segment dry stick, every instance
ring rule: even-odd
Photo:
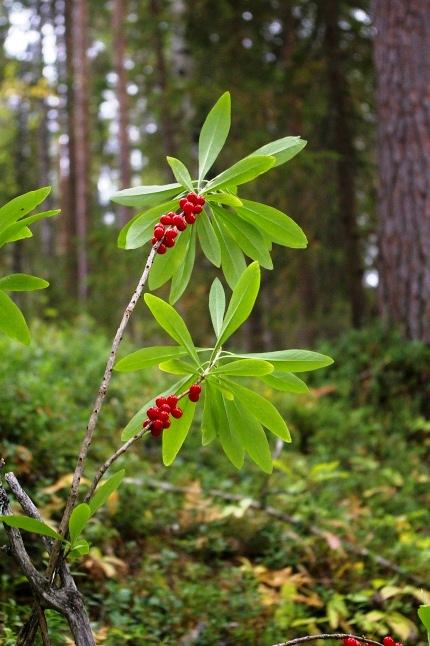
[[[292,646],[303,643],[320,640],[331,640],[335,639],[338,640],[347,638],[351,637],[362,643],[375,645],[376,646],[383,646],[380,642],[347,633],[332,633],[334,634],[329,634],[311,635],[297,638],[284,642],[273,645],[276,646]]]
[[[347,541],[340,540],[341,545],[348,551],[362,557],[366,557],[372,560],[383,568],[389,570],[420,587],[426,587],[428,584],[411,573],[404,570],[392,562],[385,558],[373,553],[366,548],[357,546]],[[124,481],[136,484],[146,483],[150,487],[183,494],[192,493],[192,490],[188,487],[175,486],[170,483],[149,478],[126,478]],[[269,515],[275,517],[296,527],[303,527],[303,523],[292,516],[276,509],[272,506],[264,505],[255,500],[251,499],[248,506],[251,508],[266,512]],[[204,492],[207,496],[220,498],[229,501],[241,502],[244,498],[239,494],[226,493],[224,491],[211,489]],[[306,528],[309,532],[326,540],[327,537],[325,532],[317,527]]]

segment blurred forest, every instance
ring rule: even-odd
[[[430,25],[427,0],[213,0],[3,0],[0,4],[0,203],[40,186],[53,185],[47,208],[62,207],[62,216],[40,222],[34,238],[16,243],[0,259],[0,269],[41,275],[52,283],[42,294],[17,296],[32,325],[35,342],[27,349],[0,338],[0,427],[7,464],[36,498],[45,518],[58,521],[80,440],[109,347],[108,340],[146,258],[146,251],[117,249],[118,230],[137,211],[111,203],[110,196],[120,188],[173,181],[165,156],[173,155],[196,167],[199,129],[209,109],[225,90],[232,91],[233,119],[228,144],[211,172],[216,173],[266,142],[288,135],[300,135],[309,143],[300,155],[244,190],[243,195],[275,206],[297,220],[310,239],[307,251],[273,246],[274,272],[265,271],[258,303],[237,343],[248,349],[311,347],[333,355],[336,365],[309,379],[310,393],[293,396],[270,392],[292,429],[293,443],[283,450],[274,442],[275,471],[268,477],[249,465],[239,474],[211,447],[201,447],[194,432],[172,470],[162,468],[158,447],[148,442],[128,455],[125,487],[89,529],[92,552],[77,566],[99,644],[270,645],[285,638],[332,629],[381,636],[389,632],[420,646],[427,642],[415,616],[419,603],[430,603],[430,590],[425,574],[429,559],[430,341],[430,55]],[[120,430],[145,400],[166,386],[166,377],[159,374],[116,375],[89,463],[89,473],[117,446]],[[206,295],[216,270],[199,255],[191,283],[179,305],[199,345],[211,339]],[[1,571],[0,643],[10,646],[31,605],[31,594],[9,565]],[[139,303],[124,350],[158,339],[147,309]],[[48,615],[54,646],[68,643],[66,625],[53,613]]]

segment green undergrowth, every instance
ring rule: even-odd
[[[126,480],[90,524],[85,536],[93,545],[90,555],[72,565],[86,594],[95,631],[101,644],[197,644],[207,646],[222,644],[267,645],[315,631],[343,630],[377,637],[391,631],[407,644],[426,644],[415,615],[419,604],[430,600],[425,584],[430,545],[428,536],[430,491],[428,467],[430,440],[430,349],[418,344],[407,344],[397,334],[374,329],[347,336],[318,350],[335,357],[335,365],[308,378],[311,393],[294,397],[268,391],[288,421],[294,442],[278,451],[272,476],[263,475],[249,461],[240,473],[223,458],[215,444],[202,448],[196,426],[172,468],[162,467],[159,442],[147,438],[117,465],[126,468]],[[37,501],[46,519],[58,520],[77,449],[105,359],[109,342],[86,321],[64,330],[43,325],[33,328],[33,345],[24,349],[1,340],[0,411],[2,454]],[[130,416],[155,392],[168,386],[167,377],[154,372],[115,375],[90,458],[88,473],[119,443],[120,433]],[[13,644],[16,631],[31,602],[28,586],[5,555],[1,560],[2,575],[0,629],[4,645]],[[48,613],[54,644],[65,644],[66,628],[55,613]],[[359,552],[361,547],[390,561],[403,571],[402,576]],[[286,515],[284,520],[252,507],[252,500]],[[34,540],[27,541],[36,559],[47,559]],[[227,500],[212,494],[216,490],[240,499]]]

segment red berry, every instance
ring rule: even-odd
[[[158,419],[159,412],[158,408],[152,407],[150,407],[147,411],[147,416],[150,420],[154,420]]]
[[[343,640],[343,642],[344,646],[361,646],[360,642],[354,638],[352,637],[348,637]]]
[[[151,239],[152,245],[154,245],[159,241],[154,237],[152,237],[152,241]]]
[[[174,219],[173,222],[173,223],[179,231],[183,231],[185,230],[187,225],[185,220],[184,219],[181,215],[177,214]]]
[[[203,196],[199,196],[197,197],[197,201],[196,203],[202,206],[204,206],[204,205],[206,201],[204,197]]]
[[[184,212],[187,214],[189,213],[193,213],[194,211],[195,205],[192,203],[187,201],[183,207],[182,207]]]
[[[165,231],[164,226],[156,225],[154,228],[154,232],[153,237],[157,239],[155,240],[160,240],[164,237]]]
[[[175,243],[175,240],[171,238],[165,238],[164,243],[165,246],[169,248],[174,247]]]
[[[167,247],[163,244],[162,244],[158,247],[157,252],[158,254],[162,255],[166,253],[167,249]]]
[[[164,396],[160,396],[156,398],[155,403],[158,408],[161,408],[162,405],[167,403],[167,398]]]
[[[172,228],[167,230],[165,236],[166,239],[171,238],[169,239],[174,239],[177,237],[178,233],[176,230]]]
[[[171,425],[171,424],[170,420],[165,420],[167,421],[163,421],[163,428],[166,429],[170,427]]]
[[[167,403],[163,403],[158,409],[159,411],[163,411],[166,412],[170,414],[171,410],[171,406]]]
[[[169,395],[167,398],[167,403],[171,408],[175,408],[176,405],[178,401],[178,397],[175,395]]]
[[[156,437],[160,435],[164,427],[164,423],[160,420],[156,420],[152,423],[151,428],[151,434]]]
[[[185,197],[180,199],[179,204],[180,208],[184,209],[185,204],[189,203],[188,202],[187,197],[186,199]]]
[[[383,640],[383,645],[386,646],[395,646],[396,643],[394,639],[390,636],[386,636]]]
[[[186,213],[185,215],[185,219],[188,224],[192,224],[195,222],[196,218],[192,213]]]
[[[160,217],[160,223],[164,225],[171,225],[172,223],[172,218],[170,214],[169,213],[164,215]]]
[[[159,413],[159,421],[160,419],[163,423],[163,424],[168,421],[170,416],[168,412],[161,410]]]
[[[189,397],[190,401],[195,402],[197,402],[199,399],[201,391],[201,386],[198,384],[194,384],[190,387],[189,392]]]
[[[203,208],[201,205],[197,204],[196,206],[195,204],[194,210],[194,214],[200,214],[202,212]]]
[[[151,425],[151,421],[152,420],[146,419],[143,424],[143,428],[146,428],[150,423]]]
[[[178,407],[172,409],[171,414],[174,418],[179,419],[181,416],[182,418],[183,413],[182,409]]]
[[[187,200],[193,204],[197,204],[198,196],[193,192],[189,192],[187,196]]]

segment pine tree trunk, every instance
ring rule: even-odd
[[[337,168],[338,203],[339,218],[343,228],[345,267],[349,292],[352,325],[357,328],[362,324],[364,312],[365,303],[359,233],[357,224],[355,175],[356,169],[356,163],[353,139],[354,135],[352,125],[353,114],[350,95],[347,80],[342,61],[342,52],[340,47],[339,8],[339,0],[326,0],[323,5],[325,28],[325,47],[327,59],[327,67],[333,124],[333,147],[338,155]]]
[[[128,110],[127,77],[124,63],[125,53],[125,41],[124,34],[127,0],[114,0],[112,22],[113,40],[113,48],[114,68],[116,73],[117,79],[118,121],[119,167],[120,173],[120,188],[126,188],[131,186],[130,144],[128,130]],[[121,205],[118,209],[120,224],[123,226],[128,219],[130,213],[130,209]]]
[[[379,300],[381,314],[392,324],[400,326],[410,338],[430,343],[430,90],[430,17],[428,0],[376,0],[374,4],[374,18],[376,30],[374,54],[377,76],[378,152],[379,176],[378,208],[379,214]]]

